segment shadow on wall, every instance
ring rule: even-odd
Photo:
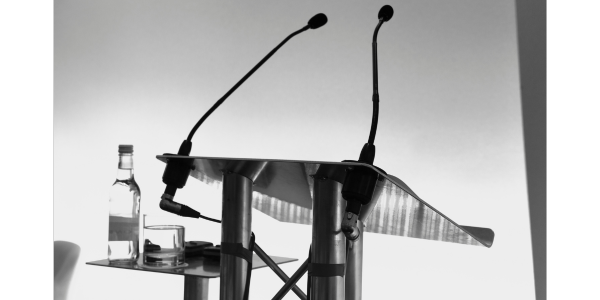
[[[63,241],[54,241],[54,300],[63,300],[67,299],[68,290],[74,269],[80,253],[80,247],[74,243]]]

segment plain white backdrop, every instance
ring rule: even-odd
[[[175,151],[199,117],[273,47],[289,34],[305,25],[309,18],[320,11],[330,16],[328,25],[296,36],[225,102],[195,134],[192,155],[337,161],[356,158],[368,136],[372,106],[371,41],[379,10],[386,2],[358,3],[328,2],[285,3],[270,1],[246,3],[234,2],[156,1],[56,1],[54,47],[54,163],[54,239],[74,242],[83,248],[72,284],[71,299],[150,297],[183,297],[183,277],[108,269],[83,264],[106,257],[106,194],[116,171],[116,148],[119,143],[133,143],[136,177],[142,191],[142,213],[159,213],[158,202],[164,186],[160,180],[164,166],[154,155]],[[491,249],[371,234],[365,235],[364,298],[396,294],[425,299],[450,295],[473,300],[495,289],[494,299],[532,299],[533,286],[520,110],[514,4],[510,1],[435,1],[397,1],[395,17],[379,30],[380,110],[376,164],[405,181],[421,197],[460,224],[493,228],[498,238]],[[290,275],[307,256],[310,239],[310,226],[282,224],[256,211],[252,225],[258,242],[269,254],[299,258],[298,262],[281,266]],[[178,193],[176,198],[209,216],[220,217],[220,194],[191,179],[187,187]],[[267,269],[254,272],[250,297],[257,299],[271,298],[283,284]],[[206,221],[187,222],[187,239],[219,242],[219,226]],[[210,298],[218,298],[218,280],[210,281]],[[88,170],[84,176],[73,174],[73,168]],[[100,281],[107,288],[89,293]]]

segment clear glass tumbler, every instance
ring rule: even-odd
[[[164,219],[144,215],[144,223],[143,264],[152,267],[176,267],[185,264],[185,227],[178,225],[169,225],[163,221]]]

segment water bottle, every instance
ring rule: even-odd
[[[110,189],[109,212],[108,260],[112,264],[131,264],[137,261],[139,254],[140,203],[141,194],[139,187],[135,181],[133,169],[133,145],[119,145],[119,159],[117,177]]]

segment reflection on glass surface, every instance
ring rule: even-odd
[[[354,165],[371,166],[354,162],[319,162],[261,159],[191,157],[196,160],[191,175],[201,181],[216,188],[221,188],[222,172],[230,172],[234,170],[241,175],[256,178],[253,192],[252,207],[280,221],[308,225],[312,224],[312,198],[313,176],[317,174],[343,183],[346,167]],[[380,173],[385,178],[381,192],[374,196],[375,206],[369,216],[365,218],[366,227],[365,231],[369,232],[462,244],[491,247],[494,236],[492,229],[466,226],[460,226],[421,199],[403,182],[392,175]],[[267,163],[258,173],[247,166],[259,162]],[[164,161],[168,158],[158,155],[158,159]]]
[[[298,205],[277,199],[257,192],[253,192],[252,207],[280,221],[285,222],[310,225],[312,224],[312,209],[305,208]]]
[[[400,188],[389,181],[387,181],[380,196],[377,200],[377,204],[371,215],[366,222],[366,231],[370,232],[401,236],[457,243],[484,246],[473,238],[466,232],[435,211]]]

